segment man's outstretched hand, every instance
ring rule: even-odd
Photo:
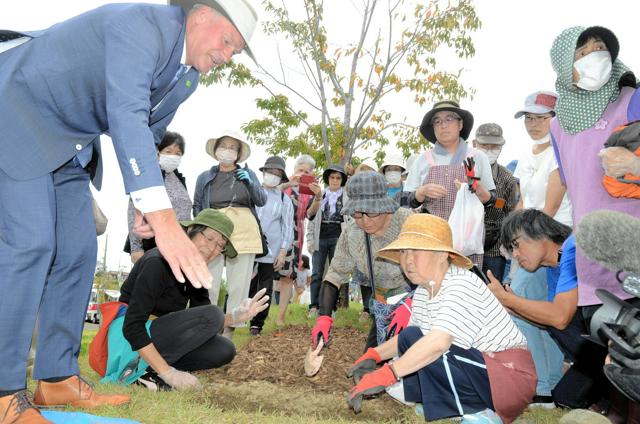
[[[198,250],[188,237],[178,222],[173,209],[164,209],[159,211],[147,212],[144,216],[137,210],[134,220],[134,233],[141,238],[155,237],[156,244],[163,257],[169,264],[173,273],[177,280],[184,283],[187,278],[195,288],[211,288],[212,278],[208,270],[207,265]]]

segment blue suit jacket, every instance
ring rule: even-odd
[[[142,4],[114,4],[98,8],[38,32],[22,32],[33,37],[30,41],[0,54],[0,127],[2,131],[0,138],[0,169],[16,180],[27,180],[53,171],[74,157],[80,149],[92,142],[99,155],[99,135],[111,135],[127,192],[164,184],[157,161],[155,143],[159,142],[178,107],[196,88],[200,75],[193,69],[176,81],[175,76],[180,69],[185,33],[185,16],[180,7]],[[99,165],[94,185],[100,187],[101,171]]]

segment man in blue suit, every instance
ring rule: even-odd
[[[0,423],[47,423],[33,406],[25,391],[27,358],[36,317],[39,316],[38,348],[32,377],[38,381],[34,402],[40,405],[70,405],[84,407],[129,402],[128,396],[98,395],[79,377],[78,358],[85,312],[90,295],[97,252],[89,179],[99,188],[102,173],[99,135],[111,135],[126,190],[139,212],[135,229],[143,237],[154,235],[158,246],[179,281],[187,280],[196,287],[209,287],[211,280],[206,264],[178,224],[165,190],[155,149],[180,104],[194,92],[201,74],[229,61],[233,55],[244,50],[253,58],[248,44],[258,16],[246,0],[171,0],[169,5],[123,4],[105,5],[39,32],[0,31],[0,152],[0,342]]]

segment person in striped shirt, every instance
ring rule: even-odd
[[[366,352],[347,373],[355,377],[356,385],[350,392],[348,401],[355,411],[360,410],[363,396],[382,392],[385,388],[402,381],[405,401],[422,403],[425,419],[430,421],[455,416],[472,417],[481,422],[510,423],[526,408],[535,394],[536,378],[534,365],[524,337],[505,310],[479,277],[470,271],[473,262],[453,249],[451,230],[447,221],[433,215],[417,214],[407,218],[397,239],[378,251],[378,257],[398,263],[409,280],[418,286],[413,299],[413,311],[408,327],[387,342]]]

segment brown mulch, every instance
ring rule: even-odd
[[[323,350],[324,362],[318,374],[311,378],[304,376],[303,361],[310,343],[310,328],[303,326],[291,326],[277,332],[263,335],[255,338],[238,351],[232,363],[220,369],[212,370],[206,373],[211,380],[220,383],[230,382],[235,383],[243,383],[251,381],[263,381],[278,385],[312,390],[329,394],[344,394],[354,385],[352,379],[346,377],[346,371],[361,354],[366,337],[363,333],[353,328],[333,328],[331,345]]]
[[[336,420],[342,422],[409,423],[424,422],[423,418],[416,416],[412,409],[401,405],[385,394],[366,401],[362,413],[356,414],[346,405],[347,393],[353,385],[352,379],[346,377],[346,371],[361,354],[366,338],[362,332],[352,328],[332,328],[332,345],[323,350],[324,362],[318,374],[310,379],[304,375],[303,360],[310,343],[310,327],[292,326],[275,333],[266,334],[253,339],[245,346],[239,349],[232,363],[220,369],[199,372],[198,377],[208,383],[199,401],[224,410],[237,410],[305,417],[305,419]]]

